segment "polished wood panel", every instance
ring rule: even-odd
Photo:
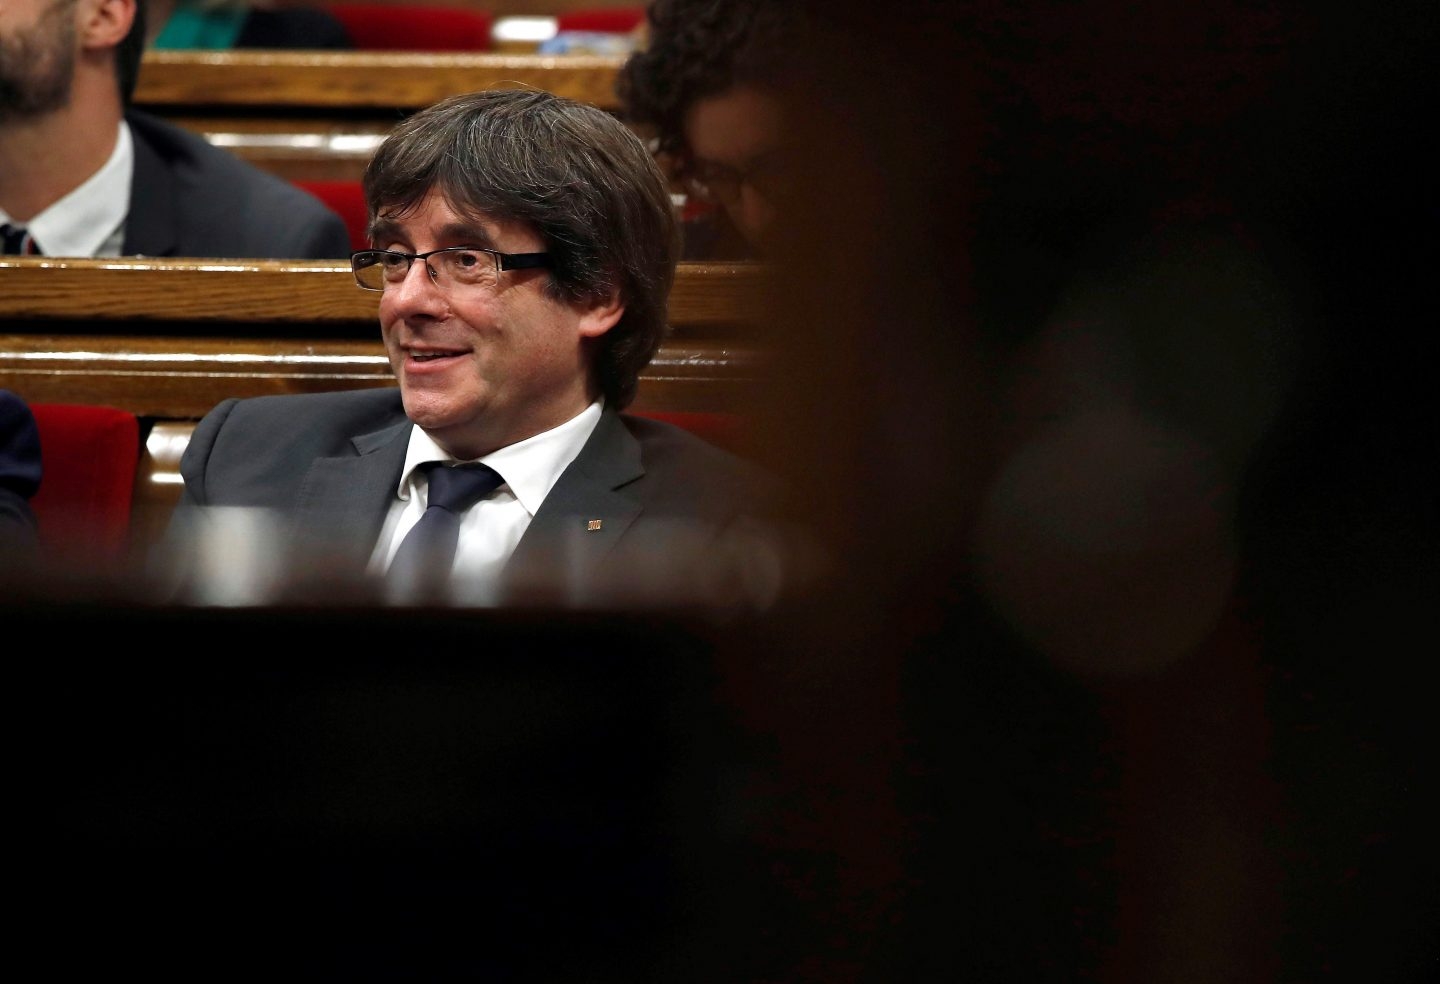
[[[413,111],[456,93],[495,88],[537,88],[609,109],[618,108],[614,85],[624,57],[595,55],[471,54],[401,52],[240,50],[234,51],[151,51],[144,56],[133,101],[141,108],[221,106],[251,109],[273,117],[277,111],[322,107],[355,111],[398,110]]]
[[[193,51],[150,50],[144,57],[134,98],[137,107],[162,116],[249,161],[288,180],[358,180],[375,147],[398,121],[412,112],[457,93],[494,88],[537,88],[618,112],[615,84],[624,57],[605,55],[570,55],[272,50]]]
[[[4,288],[0,295],[0,318],[38,322],[67,320],[174,321],[237,321],[268,325],[272,334],[284,336],[286,326],[302,322],[376,324],[379,294],[358,289],[348,266],[336,261],[115,258],[107,259],[6,258],[0,262]]]
[[[251,324],[253,332],[283,339],[301,326],[356,327],[356,338],[375,334],[379,294],[358,289],[347,264],[331,261],[115,258],[111,259],[55,259],[40,257],[5,257],[0,265],[0,324],[40,331],[45,323],[100,321]],[[677,336],[753,323],[759,318],[763,269],[752,263],[681,263],[670,298],[670,322]]]
[[[0,382],[34,402],[108,403],[156,419],[196,419],[225,397],[328,390],[393,384],[378,335],[378,294],[357,289],[348,267],[331,261],[152,259],[60,259],[15,256],[0,262]],[[637,407],[660,410],[716,410],[728,407],[754,376],[760,363],[751,329],[760,320],[763,271],[756,264],[681,264],[671,296],[669,338],[643,375]]]
[[[0,387],[11,389],[32,402],[66,402],[114,406],[156,419],[197,419],[225,398],[389,386],[395,384],[381,342],[322,338],[266,339],[149,336],[0,334]],[[729,409],[757,374],[761,364],[754,351],[722,342],[667,342],[642,376],[637,409],[714,411]]]
[[[225,398],[394,385],[380,342],[324,339],[279,340],[133,336],[33,335],[0,335],[0,381],[32,402],[67,402],[116,406],[146,417],[196,419]]]
[[[168,114],[169,121],[205,138],[210,143],[289,181],[317,181],[342,180],[359,182],[372,155],[394,125],[394,117],[381,120],[328,118],[312,114],[296,117],[249,117],[212,112],[207,115],[192,115],[187,112]]]

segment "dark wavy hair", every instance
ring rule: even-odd
[[[658,152],[683,156],[685,150],[683,130],[684,117],[694,102],[722,93],[739,83],[768,87],[782,82],[791,67],[796,46],[804,34],[797,0],[654,0],[647,9],[648,38],[644,47],[627,59],[618,76],[616,91],[627,122],[654,129]]]
[[[617,290],[626,307],[620,321],[597,340],[592,366],[607,403],[621,409],[633,401],[640,373],[653,357],[667,329],[667,306],[680,248],[679,228],[664,177],[639,138],[615,116],[595,107],[533,89],[502,89],[451,96],[400,122],[372,156],[362,182],[371,224],[379,214],[402,218],[434,188],[458,214],[522,222],[537,231],[552,259],[547,289],[556,300],[582,302],[604,300]]]

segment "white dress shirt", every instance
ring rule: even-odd
[[[134,147],[128,124],[121,121],[115,147],[108,161],[83,183],[23,224],[45,257],[111,257],[120,255],[128,213],[134,164]],[[0,210],[0,221],[15,224],[15,220]]]
[[[470,508],[462,518],[452,575],[466,602],[482,602],[494,596],[499,574],[544,500],[563,472],[579,453],[599,422],[603,401],[596,401],[575,417],[554,428],[475,460],[498,471],[504,482],[496,491]],[[428,480],[419,466],[429,461],[456,461],[438,446],[421,427],[413,427],[397,492],[368,565],[373,574],[386,570],[406,534],[418,522],[428,505]]]

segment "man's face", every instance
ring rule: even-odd
[[[495,289],[458,285],[444,287],[432,280],[423,261],[413,261],[403,281],[386,288],[380,300],[380,326],[390,363],[400,385],[407,415],[457,458],[474,458],[559,425],[581,411],[595,398],[588,341],[604,334],[624,310],[617,305],[585,305],[553,299],[546,292],[550,274],[542,268],[502,271]],[[541,252],[545,246],[537,232],[520,222],[458,215],[438,192],[432,190],[411,213],[378,222],[374,246],[415,254],[453,246],[483,247],[507,253]]]
[[[63,107],[69,101],[76,57],[75,0],[5,0],[0,6],[0,122],[39,116]]]
[[[776,180],[780,167],[780,147],[785,128],[780,102],[762,90],[747,86],[737,86],[721,94],[697,101],[685,115],[684,130],[693,174],[711,189],[712,195],[751,246],[761,252],[775,217]]]

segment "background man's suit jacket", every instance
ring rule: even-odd
[[[314,196],[183,129],[133,109],[125,114],[134,138],[135,158],[130,207],[121,254],[151,256],[296,259],[347,259],[351,249],[348,231],[340,216]]]
[[[574,602],[628,600],[637,592],[664,601],[707,601],[734,590],[751,562],[767,555],[760,533],[781,491],[775,479],[757,466],[671,425],[606,410],[591,437],[545,499],[506,568],[506,599]],[[398,388],[226,400],[198,424],[180,464],[186,485],[172,525],[170,543],[184,542],[188,522],[206,515],[201,507],[238,506],[262,509],[295,572],[325,575],[329,580],[360,579],[397,491],[412,425],[404,412]]]
[[[38,489],[41,479],[41,451],[38,427],[29,406],[18,395],[0,388],[0,556],[13,544],[32,544],[36,535],[37,521],[29,501]]]

